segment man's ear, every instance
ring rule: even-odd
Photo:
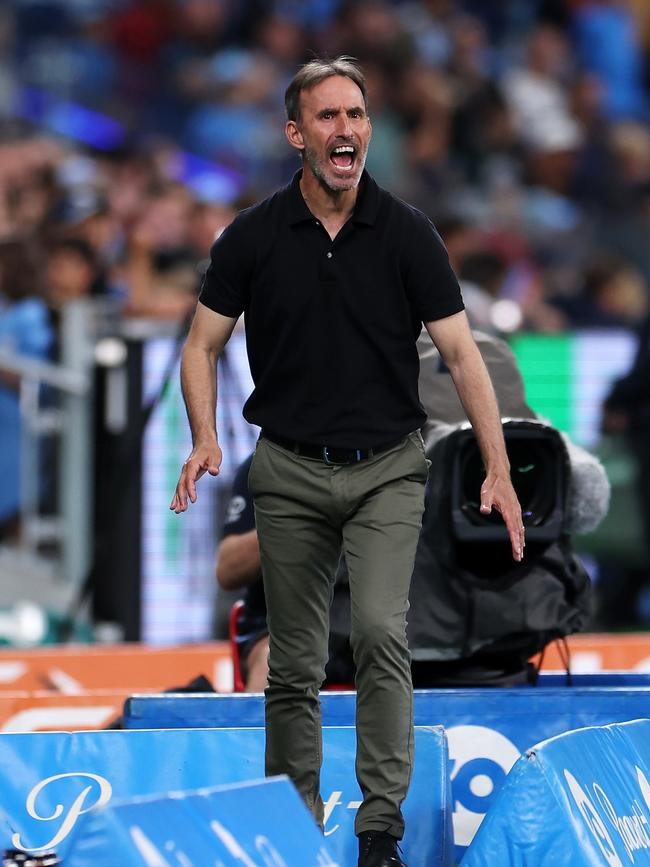
[[[304,144],[302,134],[296,122],[292,120],[286,122],[285,133],[290,145],[294,148],[300,151],[304,151]]]

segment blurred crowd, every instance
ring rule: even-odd
[[[379,182],[430,214],[445,239],[475,324],[491,330],[557,330],[587,326],[636,327],[646,316],[650,275],[650,131],[648,53],[650,45],[650,8],[644,0],[374,0],[7,0],[0,9],[0,296],[5,309],[34,296],[54,312],[70,297],[101,294],[116,297],[125,316],[181,317],[193,304],[202,266],[213,238],[242,206],[259,199],[290,178],[297,164],[283,137],[283,91],[299,64],[314,54],[348,53],[362,60],[368,80],[374,134],[367,166]]]
[[[650,280],[650,6],[646,0],[222,0],[6,0],[0,7],[0,348],[56,360],[58,311],[72,298],[110,297],[124,316],[181,320],[193,307],[211,242],[238,211],[290,179],[299,164],[284,139],[283,91],[300,63],[314,56],[347,53],[361,60],[368,80],[373,137],[367,166],[379,183],[421,208],[435,221],[447,245],[474,326],[502,333],[523,329],[546,332],[585,327],[638,328],[647,318]],[[3,373],[0,402],[15,384]]]

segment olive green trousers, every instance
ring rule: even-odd
[[[404,827],[401,805],[408,791],[413,761],[412,687],[406,629],[409,587],[422,517],[428,465],[419,431],[388,450],[363,462],[340,466],[300,456],[266,439],[259,440],[249,475],[249,487],[254,498],[270,633],[269,681],[266,691],[266,775],[287,774],[293,781],[319,824],[323,825],[323,803],[320,793],[322,738],[319,693],[328,657],[329,613],[334,577],[342,549],[346,556],[351,596],[351,640],[357,672],[357,745],[356,774],[364,798],[356,816],[355,831],[384,830],[401,839]]]

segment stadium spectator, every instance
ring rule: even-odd
[[[0,246],[0,351],[12,353],[19,357],[46,359],[53,343],[54,335],[47,306],[40,296],[41,281],[38,266],[40,259],[39,252],[30,242],[5,240]],[[17,375],[0,370],[0,477],[2,481],[0,488],[0,539],[16,538],[18,532],[21,485],[21,420],[19,400],[20,379]]]
[[[555,297],[549,301],[564,313],[570,328],[585,328],[602,327],[632,329],[638,328],[643,320],[648,308],[648,291],[640,272],[618,256],[597,255],[588,262],[583,273],[583,283],[579,293],[568,297]]]

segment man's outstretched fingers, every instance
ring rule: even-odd
[[[525,545],[525,531],[520,511],[515,509],[514,513],[509,510],[504,517],[510,538],[514,559],[520,562],[523,558],[523,553]]]
[[[172,507],[177,514],[186,509],[179,487],[177,487],[177,491],[173,499],[171,509]]]
[[[185,466],[184,466],[178,481],[175,492],[170,505],[170,510],[174,511],[178,514],[186,510],[187,506],[187,493],[185,483]]]

